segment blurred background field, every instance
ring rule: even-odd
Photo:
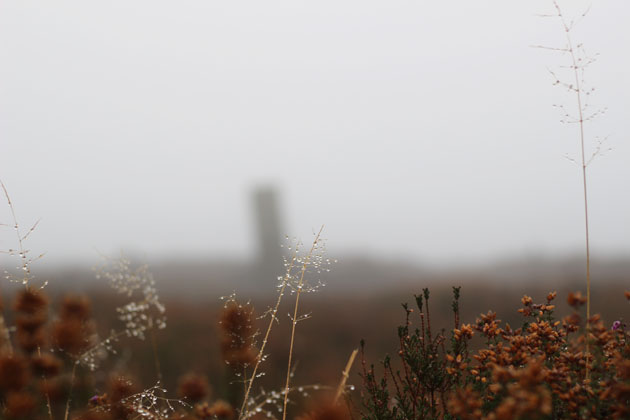
[[[208,375],[217,395],[228,395],[231,377],[221,358],[220,297],[235,293],[262,314],[274,301],[288,245],[297,238],[307,243],[323,223],[332,271],[308,275],[310,280],[327,283],[318,293],[305,295],[299,311],[313,316],[297,328],[294,383],[336,385],[349,354],[365,339],[370,361],[397,351],[396,328],[404,319],[400,302],[413,302],[413,294],[430,287],[434,326],[451,329],[450,286],[462,286],[462,321],[470,322],[491,308],[505,321],[521,319],[516,311],[523,293],[541,302],[549,291],[559,291],[558,313],[569,312],[562,302],[569,291],[585,290],[584,224],[580,167],[570,161],[579,155],[576,126],[559,124],[558,105],[573,104],[572,94],[556,88],[546,69],[564,63],[531,45],[562,45],[564,35],[555,22],[537,16],[554,11],[551,1],[394,3],[373,0],[302,3],[286,0],[230,2],[147,0],[92,3],[71,0],[0,3],[0,178],[9,190],[22,233],[38,223],[25,245],[31,256],[46,255],[32,265],[33,285],[45,282],[54,308],[67,293],[89,295],[101,338],[117,325],[116,307],[123,302],[93,270],[103,255],[114,258],[122,254],[136,265],[148,264],[166,311],[167,327],[157,332],[155,346],[166,389],[176,390],[179,376],[193,370]],[[630,2],[612,0],[592,8],[572,34],[598,56],[585,77],[594,90],[592,109],[607,108],[606,114],[587,123],[587,154],[605,152],[588,168],[593,310],[610,323],[630,314],[622,293],[630,287],[630,148],[627,112],[630,108],[629,33]],[[152,341],[122,340],[95,379],[103,384],[105,372],[125,371],[149,387],[158,379]],[[272,390],[281,387],[288,353],[290,301],[284,300],[279,325],[273,332],[260,385]],[[0,251],[17,250],[10,207],[0,204]],[[19,286],[5,281],[0,288],[9,325],[12,296]],[[0,253],[0,269],[19,273],[19,257]],[[573,0],[567,14],[579,16],[590,2]],[[356,363],[349,382],[359,383]]]
[[[524,293],[542,302],[549,291],[558,291],[557,313],[562,316],[571,312],[565,300],[569,292],[583,289],[580,259],[511,261],[498,265],[467,269],[424,270],[419,267],[389,261],[379,262],[355,258],[333,264],[331,272],[321,276],[328,285],[316,293],[304,295],[301,312],[313,314],[297,330],[295,356],[297,363],[294,380],[296,384],[336,385],[350,352],[358,347],[361,339],[365,339],[368,359],[374,361],[398,351],[396,329],[404,320],[403,302],[414,304],[413,294],[428,286],[431,290],[431,315],[434,328],[452,329],[451,285],[462,285],[461,314],[462,322],[472,322],[481,314],[493,309],[499,318],[514,325],[520,325],[522,317],[516,310]],[[179,376],[191,371],[207,374],[217,394],[226,395],[229,381],[235,380],[221,358],[221,333],[219,321],[224,302],[218,298],[236,291],[240,301],[251,301],[259,316],[275,301],[275,279],[259,278],[256,283],[242,280],[253,268],[236,264],[186,263],[163,263],[152,267],[160,297],[166,307],[167,327],[156,334],[158,354],[166,389],[176,390]],[[125,297],[115,294],[104,280],[95,279],[93,270],[75,270],[46,271],[40,275],[51,281],[47,289],[54,307],[66,293],[88,295],[92,302],[94,316],[101,336],[120,325],[114,308],[126,302]],[[601,314],[606,322],[611,323],[621,317],[630,319],[630,310],[622,292],[628,288],[629,262],[625,259],[596,261],[594,273],[597,283],[593,290],[593,311]],[[151,340],[122,339],[117,346],[119,352],[106,362],[111,368],[131,374],[145,385],[153,384],[157,379]],[[273,331],[264,368],[266,374],[257,385],[274,390],[283,380],[288,352],[290,299],[286,299],[280,311],[280,325]],[[349,383],[360,384],[358,362],[352,371]],[[9,302],[12,286],[5,290],[4,300]],[[262,329],[265,322],[258,321],[257,326]]]

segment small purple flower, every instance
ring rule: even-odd
[[[610,328],[614,331],[617,330],[622,327],[622,325],[621,321],[617,320],[618,321],[614,321],[613,325],[612,323],[612,328]]]

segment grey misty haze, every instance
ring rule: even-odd
[[[260,185],[276,186],[285,233],[310,241],[312,231],[324,223],[330,254],[363,253],[436,264],[493,259],[528,254],[551,255],[582,252],[583,222],[579,168],[562,157],[578,155],[577,126],[560,125],[554,102],[574,106],[573,99],[554,86],[546,69],[564,63],[560,55],[529,47],[534,44],[563,45],[563,34],[557,21],[534,16],[553,11],[547,0],[512,2],[502,0],[434,2],[390,1],[167,1],[153,0],[91,2],[77,1],[4,1],[0,3],[0,177],[8,187],[23,227],[43,218],[29,245],[35,252],[48,252],[47,263],[93,261],[98,251],[111,254],[122,248],[147,257],[253,256],[257,245],[251,194]],[[595,256],[630,253],[630,145],[628,141],[630,5],[626,0],[597,1],[575,33],[588,49],[601,55],[586,76],[597,89],[593,104],[609,107],[608,113],[586,127],[590,145],[594,135],[607,136],[614,150],[589,167],[592,249]],[[588,3],[574,0],[565,8],[570,15],[581,11]],[[12,234],[0,235],[0,248],[14,246]],[[6,223],[8,212],[3,204],[0,219]]]

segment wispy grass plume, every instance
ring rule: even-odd
[[[573,124],[578,126],[579,151],[577,159],[566,155],[567,159],[580,166],[580,181],[582,186],[584,219],[585,247],[586,299],[586,315],[587,319],[586,328],[586,380],[590,375],[590,340],[588,336],[590,332],[591,304],[591,257],[589,219],[587,168],[591,162],[610,148],[605,147],[605,138],[595,138],[595,145],[591,153],[587,152],[587,137],[585,133],[585,123],[589,122],[606,112],[606,108],[592,109],[589,101],[596,88],[588,85],[585,79],[585,73],[588,67],[596,61],[597,55],[589,55],[583,44],[574,40],[573,33],[577,23],[588,14],[588,9],[575,18],[570,18],[563,12],[558,1],[553,0],[554,13],[540,16],[559,20],[565,35],[565,44],[558,46],[547,46],[537,45],[536,47],[556,52],[567,58],[567,62],[553,70],[549,70],[552,77],[554,86],[558,86],[564,89],[575,98],[574,111],[570,111],[568,107],[563,104],[553,105],[561,111],[561,122],[567,124]]]

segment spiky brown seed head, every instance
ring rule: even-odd
[[[30,379],[30,374],[27,361],[21,356],[14,354],[10,355],[6,354],[1,356],[0,357],[0,389],[4,391],[18,391],[24,388],[28,383]]]
[[[192,414],[175,412],[168,417],[168,420],[199,420],[198,417],[197,417]]]
[[[98,411],[88,410],[73,418],[73,420],[115,420],[113,416],[109,412],[103,411]]]
[[[221,315],[220,323],[223,330],[227,335],[236,335],[246,337],[251,336],[253,328],[253,324],[255,316],[253,307],[249,304],[240,304],[235,301],[230,301],[225,307]]]
[[[347,408],[340,404],[338,405],[328,402],[321,404],[317,407],[307,413],[297,417],[296,420],[351,420]]]
[[[31,333],[25,330],[18,329],[16,332],[16,338],[18,346],[26,353],[33,353],[39,348],[43,347],[46,342],[46,336],[43,329],[40,328]]]
[[[223,400],[218,400],[210,405],[208,403],[198,404],[195,408],[195,416],[201,420],[231,420],[235,418],[236,414],[235,409],[227,402]]]
[[[178,387],[178,393],[180,397],[194,404],[210,396],[210,386],[208,382],[208,378],[204,375],[193,373],[189,373],[180,377]]]
[[[258,353],[254,347],[254,342],[253,337],[255,332],[254,325],[255,316],[254,309],[251,304],[241,304],[235,301],[230,301],[225,306],[221,316],[220,323],[223,335],[221,346],[223,357],[226,362],[231,365],[249,365],[255,362]]]
[[[60,319],[77,319],[83,321],[87,321],[91,315],[91,307],[90,300],[86,296],[76,295],[68,295],[64,297],[59,313]]]
[[[52,378],[44,380],[43,379],[38,381],[37,389],[41,395],[50,400],[53,404],[56,403],[66,402],[70,388],[69,377],[57,376]]]
[[[52,334],[54,344],[60,349],[71,355],[75,355],[79,354],[89,346],[89,332],[86,323],[79,319],[71,318],[57,320],[53,325]]]
[[[254,364],[258,356],[258,352],[255,348],[246,346],[241,347],[237,346],[230,340],[225,340],[222,344],[221,348],[222,348],[223,359],[230,365],[243,366],[250,366]]]
[[[47,314],[41,310],[40,312],[33,314],[26,314],[16,317],[16,326],[18,330],[22,330],[27,332],[32,333],[44,326],[47,320]]]
[[[16,297],[14,305],[14,309],[18,312],[32,315],[42,311],[45,311],[47,307],[48,301],[47,297],[42,292],[32,289],[27,289],[19,292]]]
[[[6,396],[5,405],[5,414],[8,419],[30,419],[36,407],[36,400],[30,393],[22,391],[17,392],[11,392]]]
[[[138,392],[138,388],[134,384],[134,383],[129,377],[122,375],[115,374],[110,378],[108,386],[110,398],[111,402],[117,402]]]
[[[48,378],[58,375],[61,369],[62,365],[61,360],[52,354],[48,353],[44,353],[36,356],[31,359],[31,366],[34,373],[38,376],[44,376]]]

